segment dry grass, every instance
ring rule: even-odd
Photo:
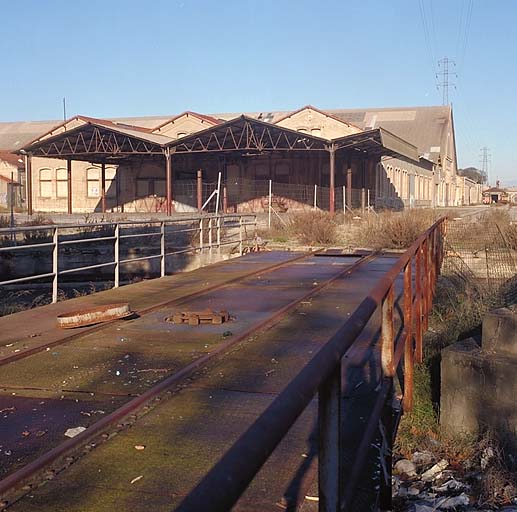
[[[308,245],[324,245],[336,243],[338,239],[337,226],[336,219],[328,213],[323,211],[316,210],[312,211],[307,211],[296,213],[288,217],[286,230],[289,235],[297,239],[300,243]]]
[[[420,234],[430,227],[443,213],[435,210],[427,209],[416,209],[397,212],[385,211],[378,215],[371,215],[364,220],[362,220],[357,234],[358,237],[357,244],[375,249],[404,249],[410,246]]]
[[[297,212],[291,214],[273,218],[271,228],[260,230],[258,234],[262,238],[268,239],[278,242],[289,242],[298,243],[311,246],[318,245],[326,245],[338,243],[340,239],[339,232],[339,217],[331,215],[327,212],[319,210],[310,210]]]

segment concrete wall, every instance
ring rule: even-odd
[[[293,130],[311,134],[315,136],[322,137],[328,139],[332,139],[361,132],[362,130],[350,124],[340,121],[315,110],[310,108],[306,108],[289,116],[284,119],[276,123],[280,126],[285,127]]]

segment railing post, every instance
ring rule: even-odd
[[[318,397],[318,447],[319,451],[318,460],[319,482],[319,512],[340,512],[342,470],[340,433],[341,413],[341,365],[337,365],[330,377],[320,386]]]
[[[239,255],[242,256],[243,254],[243,220],[242,216],[240,217],[239,218]]]
[[[202,253],[204,245],[203,226],[203,218],[201,218],[199,222],[199,241],[200,253]]]
[[[413,367],[414,363],[413,340],[413,305],[412,282],[412,261],[411,258],[404,268],[404,326],[406,333],[404,356],[404,382],[403,405],[403,410],[407,412],[411,411],[413,406]]]
[[[427,320],[429,308],[428,300],[429,294],[428,295],[429,283],[429,276],[428,253],[428,239],[426,238],[423,242],[422,246],[423,270],[423,320],[422,318],[423,329],[424,333],[428,327]]]
[[[209,218],[208,221],[208,239],[209,253],[212,254],[212,218]]]
[[[58,277],[59,269],[58,260],[59,246],[58,231],[58,227],[56,226],[53,233],[53,250],[52,255],[53,263],[52,268],[53,266],[53,273],[52,298],[52,302],[55,303],[58,301]]]
[[[383,376],[388,377],[393,377],[395,373],[394,358],[394,326],[393,319],[394,297],[394,288],[392,284],[382,302],[381,339],[381,361]]]
[[[415,349],[416,361],[421,364],[423,360],[423,340],[422,317],[422,312],[423,306],[422,301],[423,297],[422,288],[422,259],[421,246],[419,246],[416,255],[416,268],[415,283],[416,287],[415,310],[416,321],[415,324],[415,335],[416,345]]]
[[[117,288],[119,287],[120,277],[120,270],[119,266],[120,256],[120,231],[119,233],[120,228],[118,222],[115,226],[115,230],[114,253],[114,261],[115,265],[114,272],[114,287]]]
[[[220,216],[217,218],[216,229],[217,245],[218,249],[218,253],[222,252],[221,251],[221,218]]]
[[[394,436],[394,428],[395,424],[394,415],[394,409],[392,405],[393,386],[388,394],[388,399],[384,407],[383,413],[380,422],[381,435],[382,439],[381,450],[382,469],[380,490],[379,497],[379,508],[383,511],[392,511],[392,456]]]
[[[254,234],[255,246],[255,251],[258,252],[259,248],[258,244],[258,240],[257,221],[257,217],[255,214],[253,217]]]
[[[166,250],[165,235],[165,223],[163,220],[160,224],[160,250],[161,272],[161,277],[164,277],[166,274],[166,258],[165,254]]]

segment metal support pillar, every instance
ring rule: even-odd
[[[329,212],[334,215],[335,211],[335,150],[333,146],[329,150],[329,159],[330,187],[329,208]]]
[[[67,163],[67,210],[68,214],[72,214],[72,160],[68,158]]]
[[[106,183],[105,166],[105,162],[101,162],[101,203],[102,213],[106,213]]]
[[[32,192],[33,188],[32,173],[32,156],[33,155],[29,154],[25,156],[26,191],[27,211],[29,216],[33,216],[33,200],[32,202],[33,197]]]
[[[173,211],[172,175],[172,157],[169,147],[164,151],[166,163],[166,213],[169,217]]]
[[[340,430],[341,418],[341,365],[337,365],[331,376],[320,386],[318,400],[318,447],[319,451],[318,458],[319,480],[319,512],[340,512],[342,482]]]
[[[227,194],[227,187],[225,184],[223,187],[223,213],[226,214],[227,212],[228,207]]]
[[[352,209],[352,163],[350,157],[348,160],[346,179],[347,183],[346,181],[347,202],[347,206]]]
[[[202,171],[200,168],[197,172],[197,208],[199,212],[202,210],[202,203],[203,205],[202,196]]]

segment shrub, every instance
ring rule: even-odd
[[[337,229],[337,225],[335,219],[327,212],[316,210],[311,210],[292,214],[287,220],[285,229],[287,234],[292,237],[297,239],[301,243],[309,245],[328,244],[332,244],[338,242]]]
[[[433,210],[423,209],[413,210],[406,210],[402,212],[394,212],[388,211],[376,216],[369,216],[360,226],[358,234],[358,242],[374,249],[403,249],[409,247],[418,237],[423,232],[430,227],[439,216],[444,215]]]

